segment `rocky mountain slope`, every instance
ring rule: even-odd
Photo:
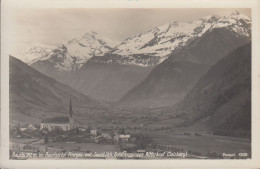
[[[230,53],[230,54],[219,61],[202,77],[200,79],[193,88],[181,102],[176,106],[179,113],[183,114],[188,124],[197,122],[203,119],[205,119],[203,123],[210,127],[217,134],[232,135],[250,135],[251,125],[251,44],[247,44]]]
[[[68,112],[69,106],[69,101],[71,98],[73,105],[73,109],[75,113],[86,113],[87,110],[105,107],[105,104],[95,100],[92,98],[84,95],[65,85],[58,82],[42,74],[14,57],[10,56],[9,67],[10,65],[10,87],[9,92],[10,100],[10,119],[13,121],[35,123],[39,122],[40,119],[45,117],[62,116],[60,115],[66,116]]]
[[[213,64],[233,50],[249,42],[250,42],[250,37],[240,35],[227,28],[216,28],[211,31],[208,31],[200,37],[195,39],[181,49],[172,53],[171,56],[162,63],[153,69],[152,71],[144,81],[126,93],[126,95],[121,99],[120,104],[124,106],[165,106],[172,105],[181,100],[197,81]]]

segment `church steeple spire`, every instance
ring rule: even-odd
[[[73,113],[71,100],[70,98],[70,104],[69,113],[69,117],[72,117]]]

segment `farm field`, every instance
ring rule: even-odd
[[[87,151],[100,153],[103,152],[115,152],[119,151],[117,146],[115,145],[106,145],[102,144],[88,143],[68,143],[60,142],[57,142],[53,143],[49,143],[48,146],[50,146],[54,148],[60,148],[61,150],[74,151],[82,151],[86,152]]]
[[[219,154],[226,153],[246,153],[250,154],[251,152],[251,140],[248,138],[240,138],[234,137],[220,136],[208,134],[203,134],[197,137],[194,133],[190,133],[186,135],[182,133],[153,132],[148,133],[155,143],[162,145],[166,145],[184,149],[188,151],[188,150],[202,153],[206,154],[207,153],[211,153],[215,152]]]
[[[46,150],[50,153],[61,152],[61,151],[80,152],[95,152],[99,153],[104,152],[115,152],[119,151],[118,147],[115,145],[106,145],[91,143],[75,143],[57,142],[53,143],[43,144],[43,140],[42,140],[35,142],[35,139],[26,139],[27,142],[22,142],[26,140],[12,140],[10,143],[10,149],[13,150],[19,151],[23,151],[23,147],[29,143],[31,143],[30,146],[34,147],[36,151],[36,149],[38,149],[42,152],[45,152]],[[33,145],[32,142],[33,142],[34,142]]]

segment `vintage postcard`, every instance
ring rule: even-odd
[[[259,1],[213,1],[209,2],[191,1],[156,1],[127,0],[123,1],[79,1],[75,3],[71,1],[2,1],[1,34],[1,168],[79,168],[83,167],[98,168],[156,168],[193,167],[199,163],[202,167],[227,168],[225,167],[254,168],[259,167],[259,117],[259,56],[259,12],[260,6]]]

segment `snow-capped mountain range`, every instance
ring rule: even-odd
[[[202,36],[205,32],[210,31],[216,28],[220,28],[225,27],[228,29],[233,31],[239,35],[249,37],[251,33],[251,19],[248,17],[237,12],[237,11],[229,16],[225,16],[221,17],[214,15],[205,17],[201,19],[190,22],[176,22],[166,24],[155,28],[151,30],[146,33],[135,36],[128,39],[124,41],[110,53],[119,55],[131,61],[131,63],[146,66],[156,65],[160,63],[166,59],[175,49],[185,46],[188,42],[198,37]],[[154,61],[146,60],[146,56],[152,56]],[[144,55],[145,57],[136,57],[139,55]]]
[[[206,32],[214,30],[216,28],[225,28],[232,31],[238,35],[236,36],[242,36],[251,37],[251,18],[236,11],[228,16],[222,16],[222,17],[214,15],[205,17],[191,22],[179,22],[177,21],[156,27],[149,31],[127,39],[120,44],[111,40],[102,37],[94,32],[90,32],[69,41],[55,49],[35,48],[35,47],[22,54],[25,62],[29,64],[32,64],[38,61],[43,61],[47,60],[52,62],[58,70],[72,70],[81,68],[90,58],[92,62],[113,63],[117,63],[127,65],[135,65],[147,67],[157,65],[166,59],[173,51],[182,47],[194,39],[201,36]],[[99,57],[93,57],[95,56],[101,56]]]
[[[26,52],[22,53],[22,60],[28,64],[32,64],[41,61],[49,61],[56,64],[54,66],[60,70],[72,70],[80,67],[87,61],[94,56],[102,56],[106,53],[110,51],[114,47],[115,47],[118,42],[99,36],[96,32],[88,32],[83,35],[70,40],[54,49],[35,47],[29,48]]]

